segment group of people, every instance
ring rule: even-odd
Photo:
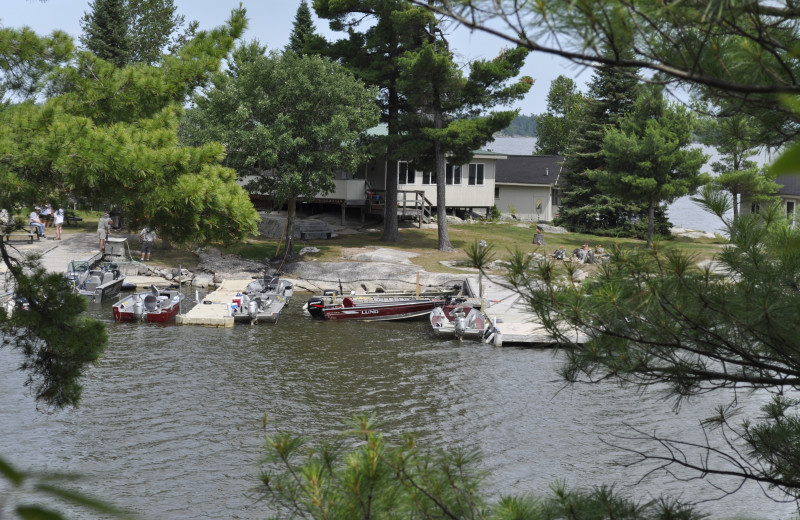
[[[584,243],[582,247],[574,249],[569,257],[575,259],[581,263],[588,263],[592,264],[596,262],[598,258],[605,254],[604,249],[601,244],[594,245],[594,249],[591,250],[588,243]],[[568,259],[565,246],[561,245],[552,255],[554,259],[566,260]]]
[[[41,206],[35,206],[29,215],[29,225],[37,227],[38,236],[46,238],[45,229],[52,225],[55,230],[55,240],[62,240],[62,230],[65,214],[65,210],[60,208],[53,212],[51,204],[45,204]]]
[[[151,254],[153,245],[157,237],[155,230],[149,227],[145,227],[140,231],[138,239],[141,244],[141,257],[140,261],[151,261]],[[99,242],[99,250],[105,255],[105,243],[110,233],[113,222],[109,212],[105,212],[98,222],[98,226],[97,230]]]

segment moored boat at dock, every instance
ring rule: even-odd
[[[179,310],[180,302],[184,297],[179,290],[159,290],[154,284],[150,291],[133,293],[127,296],[113,305],[112,310],[115,321],[128,322],[139,322],[144,321],[156,323],[164,323],[175,317]]]
[[[470,304],[464,299],[458,299],[447,303],[441,307],[435,307],[430,314],[430,321],[434,335],[442,337],[452,337],[460,340],[465,338],[482,340],[487,330],[488,321],[480,309],[480,303]]]
[[[313,317],[328,320],[354,320],[371,321],[402,320],[418,318],[428,315],[435,306],[444,304],[444,300],[436,299],[417,299],[392,301],[356,300],[348,296],[343,299],[341,303],[327,304],[320,298],[311,298],[307,304],[308,313]]]
[[[89,261],[79,260],[69,262],[66,275],[76,293],[83,295],[92,303],[102,303],[118,297],[125,281],[125,275],[121,274],[117,264],[110,262],[101,264],[99,268],[90,268]]]
[[[240,322],[252,324],[261,323],[275,323],[281,311],[290,300],[293,293],[293,284],[286,280],[282,280],[275,276],[267,279],[257,280],[249,283],[243,293],[239,293],[234,297],[231,307],[231,314],[236,322]]]

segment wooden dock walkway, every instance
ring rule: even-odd
[[[483,277],[482,281],[484,306],[484,314],[494,323],[497,330],[501,335],[501,343],[505,344],[546,346],[561,343],[552,336],[541,323],[537,323],[535,314],[527,308],[521,296],[512,290]],[[574,343],[580,344],[587,341],[589,337],[575,329],[564,335]],[[467,284],[469,292],[475,296],[479,295],[479,282],[477,277],[467,277]]]
[[[229,309],[233,299],[238,293],[243,293],[247,286],[254,279],[225,280],[214,292],[207,295],[187,313],[176,316],[176,323],[180,325],[198,325],[210,327],[234,327],[234,318],[230,314]]]

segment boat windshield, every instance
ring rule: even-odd
[[[71,261],[68,266],[68,272],[81,273],[85,272],[89,270],[89,263],[86,261]]]

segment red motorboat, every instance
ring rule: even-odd
[[[131,294],[114,304],[112,308],[115,321],[128,322],[135,322],[144,321],[158,323],[166,322],[173,318],[179,311],[179,303],[183,296],[178,290],[160,290],[153,285],[150,291]]]
[[[437,305],[441,305],[444,300],[422,299],[391,301],[359,301],[349,297],[345,297],[340,304],[327,304],[320,298],[311,298],[307,305],[308,312],[314,317],[329,320],[355,320],[374,321],[411,319],[426,316]]]

